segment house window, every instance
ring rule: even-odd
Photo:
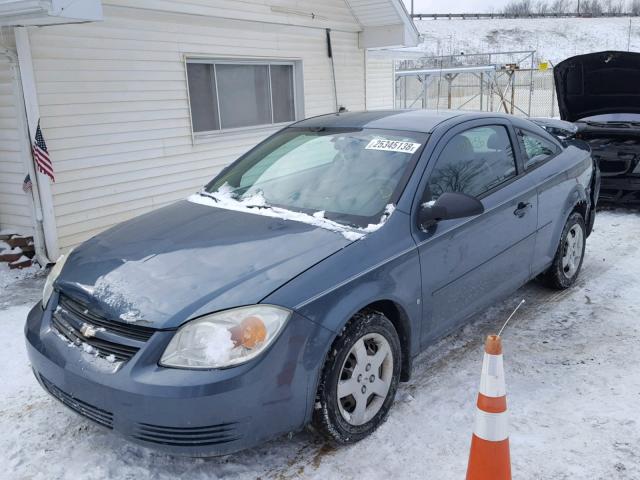
[[[296,119],[296,81],[295,62],[244,62],[188,60],[187,65],[188,86],[193,130],[195,134],[247,127],[262,126],[291,122]]]

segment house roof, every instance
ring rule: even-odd
[[[0,0],[0,26],[19,26],[48,25],[92,21],[102,20],[102,9],[101,0],[66,1],[58,0]]]
[[[386,26],[401,23],[413,32],[417,38],[419,34],[417,29],[413,21],[401,0],[345,0],[353,12],[358,21],[364,26]]]
[[[417,29],[402,0],[345,0],[359,24],[363,27],[361,46],[365,48],[377,48],[399,46],[414,46],[418,44],[419,34]]]

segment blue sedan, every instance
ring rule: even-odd
[[[25,328],[28,352],[36,378],[51,395],[76,412],[139,443],[181,455],[202,456],[232,453],[308,425],[338,444],[354,443],[372,433],[388,416],[399,382],[410,379],[413,358],[435,341],[467,322],[472,316],[536,277],[553,288],[566,289],[576,281],[582,264],[586,239],[593,225],[600,176],[587,146],[578,140],[566,140],[531,121],[502,115],[420,111],[331,114],[301,121],[278,132],[238,159],[192,197],[115,226],[82,244],[57,262],[45,284],[43,300],[30,311]]]

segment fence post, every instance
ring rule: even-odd
[[[551,118],[555,117],[555,97],[556,99],[555,75],[552,74],[551,79],[552,86],[551,93]]]

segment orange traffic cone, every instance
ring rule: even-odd
[[[495,334],[487,337],[478,397],[474,432],[472,438],[470,455],[467,472],[466,480],[511,480],[510,450],[509,446],[507,409],[501,338]]]

